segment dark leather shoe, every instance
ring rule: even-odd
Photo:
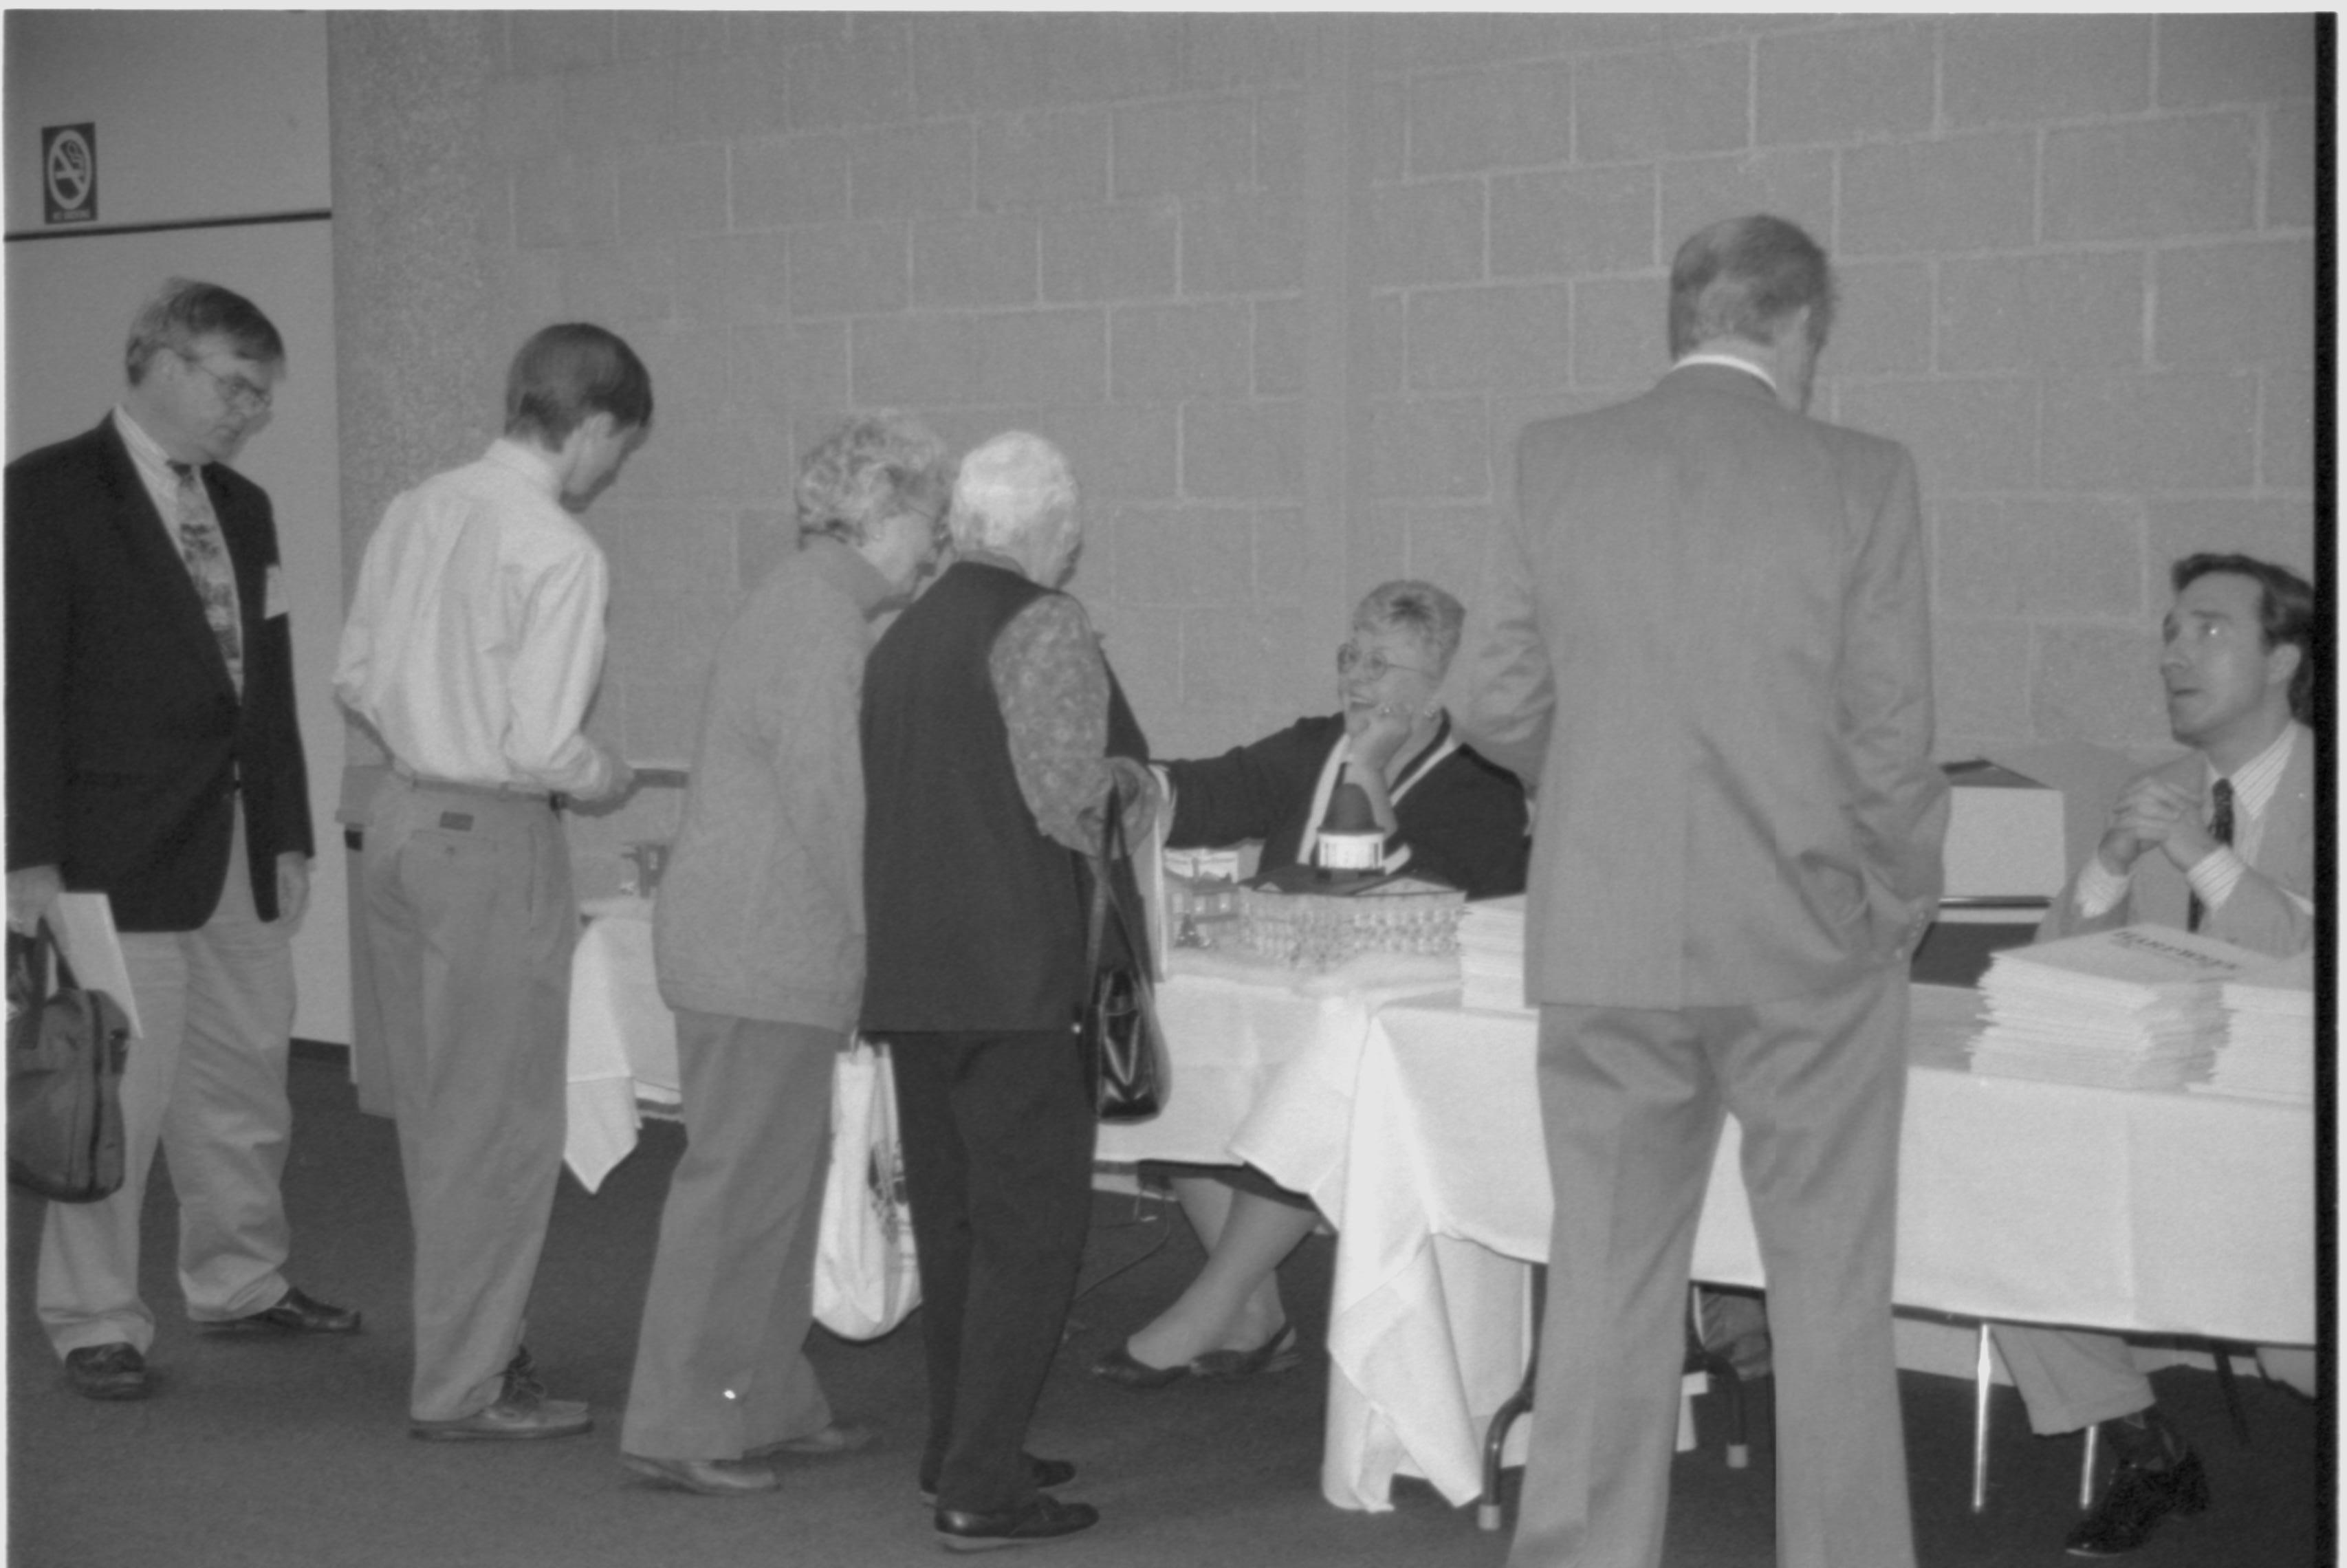
[[[2132,1461],[2119,1466],[2096,1509],[2074,1529],[2065,1545],[2070,1555],[2091,1558],[2111,1557],[2132,1552],[2145,1544],[2157,1522],[2170,1513],[2197,1514],[2210,1506],[2209,1489],[2201,1460],[2188,1445],[2179,1458],[2156,1471]]]
[[[1286,1324],[1264,1344],[1250,1351],[1217,1350],[1196,1357],[1188,1364],[1193,1375],[1203,1380],[1225,1380],[1286,1371],[1301,1364],[1295,1327]]]
[[[758,1459],[778,1456],[826,1457],[857,1451],[868,1446],[877,1435],[873,1428],[861,1423],[835,1421],[814,1432],[752,1449],[745,1457]]]
[[[1149,1391],[1164,1388],[1192,1376],[1192,1365],[1187,1363],[1163,1368],[1152,1367],[1133,1358],[1124,1344],[1119,1344],[1102,1356],[1091,1368],[1096,1377],[1130,1391]]]
[[[1099,1521],[1098,1511],[1089,1504],[1066,1502],[1040,1493],[1022,1509],[999,1513],[974,1512],[939,1509],[934,1514],[934,1527],[940,1543],[949,1550],[969,1552],[1048,1542],[1085,1531]]]
[[[65,1358],[64,1368],[67,1380],[77,1392],[88,1399],[103,1400],[128,1400],[146,1398],[151,1390],[143,1354],[128,1342],[114,1342],[69,1351]]]
[[[772,1466],[753,1459],[728,1460],[667,1459],[622,1453],[620,1460],[624,1468],[660,1485],[702,1495],[717,1496],[743,1495],[776,1490],[781,1481]]]
[[[321,1303],[296,1287],[289,1287],[285,1295],[273,1307],[233,1319],[200,1325],[204,1331],[214,1333],[348,1334],[358,1332],[363,1325],[361,1311]]]
[[[1048,1490],[1066,1484],[1074,1479],[1077,1472],[1076,1466],[1071,1461],[1042,1458],[1029,1454],[1024,1456],[1028,1462],[1031,1482],[1036,1488]],[[937,1501],[937,1488],[934,1482],[924,1481],[919,1488],[923,1503],[934,1508]]]

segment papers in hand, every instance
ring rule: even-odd
[[[2116,1087],[2173,1088],[2209,1077],[2227,1029],[2219,991],[2224,983],[2272,967],[2267,955],[2162,926],[2132,926],[1996,953],[1980,986],[1988,1020],[1973,1046],[1972,1065],[1976,1072]]]
[[[104,991],[122,1008],[134,1038],[143,1038],[143,1030],[107,894],[92,892],[62,892],[46,915],[58,945],[82,989]]]

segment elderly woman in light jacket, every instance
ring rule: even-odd
[[[684,816],[658,897],[654,923],[659,986],[675,1013],[686,1151],[671,1176],[620,1441],[624,1468],[660,1484],[714,1496],[772,1490],[778,1456],[840,1453],[869,1440],[869,1429],[835,1421],[803,1348],[812,1316],[814,1262],[829,1142],[833,1074],[859,1010],[866,963],[861,861],[865,800],[857,718],[873,618],[905,601],[936,555],[953,473],[944,444],[912,419],[887,413],[854,416],[805,457],[797,487],[798,548],[776,565],[726,631],[710,678]]]

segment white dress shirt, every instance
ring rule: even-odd
[[[341,647],[334,684],[341,702],[374,728],[401,765],[430,779],[595,796],[609,787],[616,761],[579,729],[602,671],[609,569],[600,546],[561,506],[552,456],[512,439],[500,439],[476,463],[433,477],[393,500],[367,548]]]

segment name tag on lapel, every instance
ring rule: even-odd
[[[273,619],[286,615],[290,610],[280,565],[272,564],[266,569],[264,586],[264,619]]]

